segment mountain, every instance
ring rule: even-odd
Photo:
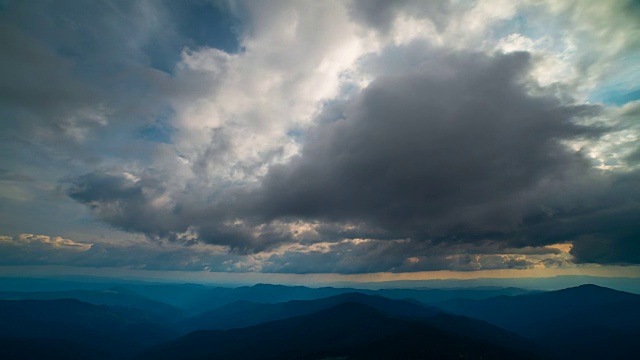
[[[481,300],[459,300],[440,303],[439,307],[445,310],[483,320],[531,339],[549,348],[561,357],[588,359],[622,359],[634,357],[637,352],[637,340],[640,335],[640,295],[623,292],[594,285],[583,285],[577,287],[534,295],[509,297],[505,296]]]
[[[637,277],[604,277],[581,275],[561,275],[550,277],[533,277],[497,278],[453,279],[409,280],[395,280],[379,282],[343,282],[337,283],[333,286],[350,287],[355,287],[365,289],[387,289],[391,288],[414,289],[424,288],[437,289],[467,289],[485,287],[496,287],[501,288],[516,287],[525,289],[549,291],[552,290],[559,290],[584,284],[593,284],[614,289],[633,293],[640,294],[640,282]]]
[[[265,303],[276,303],[294,300],[309,300],[333,296],[354,291],[351,289],[347,289],[326,287],[322,288],[311,288],[303,286],[291,286],[264,284],[259,284],[252,286],[246,286],[234,288],[224,288],[220,287],[212,288],[208,288],[206,292],[186,306],[196,312],[204,312],[225,305],[240,301],[245,301]]]
[[[232,288],[213,287],[197,284],[154,284],[148,283],[146,284],[122,284],[120,286],[148,298],[184,309],[193,314],[199,313],[238,300],[224,301],[221,303],[215,299],[219,293],[225,294]]]
[[[346,293],[330,297],[312,300],[295,300],[281,303],[267,304],[245,301],[235,302],[190,318],[182,323],[183,328],[188,331],[201,330],[213,330],[237,328],[260,324],[269,321],[310,314],[322,310],[327,309],[339,304],[347,302],[355,302],[369,306],[392,315],[408,317],[427,317],[435,315],[441,311],[405,300],[394,300],[376,295],[367,295],[359,293]]]
[[[427,304],[431,304],[442,301],[456,299],[485,299],[500,296],[512,296],[539,293],[536,291],[531,291],[513,287],[506,288],[486,287],[476,287],[474,288],[450,289],[432,289],[428,288],[418,289],[383,289],[377,290],[373,293],[386,297],[396,299],[404,299],[411,298]]]
[[[479,300],[463,299],[441,302],[434,305],[443,310],[469,316],[490,322],[511,331],[521,331],[532,323],[542,321],[551,320],[569,313],[587,310],[595,306],[623,302],[640,300],[640,295],[623,292],[593,285],[582,285],[582,286],[555,291],[532,295],[516,296],[501,296],[493,298]]]
[[[137,359],[232,359],[236,360],[249,359],[255,360],[268,359],[406,359],[421,358],[456,359],[530,359],[535,357],[526,353],[441,330],[419,320],[393,316],[367,305],[353,302],[347,302],[315,313],[266,323],[241,329],[200,331],[194,332],[176,340],[155,347],[140,354]]]
[[[90,304],[74,299],[60,299],[56,300],[0,300],[0,343],[7,352],[1,358],[10,359],[12,354],[18,359],[29,358],[29,354],[36,356],[32,347],[50,344],[67,344],[62,352],[58,353],[55,346],[50,346],[50,354],[44,358],[67,358],[65,354],[81,355],[90,352],[91,356],[81,356],[81,358],[108,358],[118,359],[128,356],[149,346],[163,342],[175,337],[175,332],[139,316],[140,312],[129,308],[109,307]]]
[[[378,290],[328,287],[313,288],[302,286],[291,286],[264,284],[236,287],[216,287],[197,284],[157,283],[111,279],[89,278],[84,282],[77,278],[66,280],[27,278],[0,278],[0,291],[11,292],[35,292],[86,291],[87,294],[69,294],[70,297],[97,304],[116,305],[142,308],[138,305],[108,302],[117,300],[107,298],[105,292],[116,292],[113,298],[127,291],[154,301],[163,303],[186,310],[192,314],[202,313],[238,301],[246,301],[264,303],[276,303],[294,300],[309,300],[323,298],[351,292],[357,292],[397,299],[414,299],[427,304],[445,300],[462,298],[481,299],[504,295],[531,294],[531,291],[515,288],[484,287],[457,289],[405,289],[399,288]],[[160,313],[168,315],[176,311],[159,309]],[[150,304],[143,309],[156,309],[156,305]],[[99,295],[100,301],[94,298]]]
[[[360,290],[349,288],[335,288],[331,287],[311,288],[303,286],[289,286],[265,284],[258,284],[253,286],[246,286],[234,288],[214,287],[197,287],[185,285],[125,285],[125,287],[150,298],[187,309],[194,313],[202,313],[222,306],[240,301],[244,301],[264,303],[277,303],[295,300],[310,300],[329,297],[347,293],[358,292],[373,295],[378,295],[394,299],[407,299],[411,298],[426,303],[431,303],[448,299],[466,298],[477,299],[491,298],[500,295],[528,294],[532,292],[526,290],[511,288],[445,289],[394,289],[372,290]]]
[[[128,289],[120,287],[114,287],[109,289],[99,290],[77,290],[55,291],[29,292],[0,292],[0,300],[43,300],[66,299],[75,299],[92,304],[99,305],[126,307],[138,309],[147,313],[150,319],[165,322],[174,322],[186,316],[185,310],[179,308],[171,305],[156,301],[140,295]]]

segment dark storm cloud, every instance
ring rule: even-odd
[[[525,239],[530,243],[573,242],[571,254],[575,257],[574,261],[580,263],[620,264],[640,263],[640,180],[640,171],[636,170],[603,176],[602,183],[568,203],[562,204],[554,207],[554,212],[525,219],[523,229]]]
[[[178,204],[168,200],[165,185],[160,179],[162,174],[149,173],[138,179],[122,172],[95,172],[72,179],[67,191],[68,195],[75,200],[88,206],[98,218],[120,229],[131,232],[144,234],[149,238],[159,241],[170,241],[189,245],[196,241],[229,246],[234,252],[243,253],[262,251],[272,247],[276,244],[291,240],[288,232],[277,224],[254,224],[237,220],[237,215],[229,211],[228,204],[211,205],[205,208],[200,204],[184,198]],[[196,229],[197,237],[193,238],[190,231]]]
[[[397,238],[408,237],[418,238],[467,233],[473,235],[513,231],[522,221],[523,212],[542,184],[585,173],[589,165],[581,154],[570,151],[561,141],[596,134],[596,130],[576,125],[572,120],[595,112],[597,108],[563,105],[555,97],[530,95],[522,81],[531,60],[526,52],[507,55],[456,54],[446,56],[440,61],[410,70],[402,74],[378,78],[349,105],[344,117],[315,130],[300,156],[288,164],[273,167],[262,183],[255,209],[267,220],[283,217],[298,217],[331,221],[363,223],[387,230]]]
[[[113,173],[95,172],[78,177],[74,179],[68,189],[68,193],[71,198],[90,207],[99,218],[119,228],[127,231],[144,233],[151,237],[176,238],[172,234],[186,231],[187,227],[181,225],[172,213],[175,210],[168,206],[161,208],[154,206],[154,202],[164,194],[164,187],[162,183],[154,178],[149,176],[142,179],[133,179],[121,173]]]

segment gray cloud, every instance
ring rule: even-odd
[[[237,214],[229,211],[228,203],[222,204],[218,203],[203,205],[179,194],[175,195],[177,200],[172,199],[166,189],[163,181],[159,180],[162,175],[148,172],[141,178],[134,178],[131,174],[120,172],[95,172],[72,179],[67,190],[68,195],[75,200],[88,206],[98,218],[122,230],[144,234],[151,239],[162,241],[167,240],[189,245],[197,241],[214,244],[229,246],[232,251],[243,253],[267,250],[279,243],[291,241],[291,235],[284,229],[276,224],[260,224],[238,221]],[[195,230],[197,237],[191,235]]]
[[[78,202],[88,205],[99,218],[123,230],[135,232],[141,232],[153,237],[160,237],[164,238],[171,237],[178,240],[173,234],[187,231],[188,226],[182,226],[171,212],[176,211],[166,204],[162,206],[154,206],[154,202],[164,195],[163,183],[152,177],[137,179],[126,177],[126,173],[115,174],[111,173],[95,172],[74,179],[68,190],[69,196]]]
[[[507,55],[456,54],[445,56],[431,63],[394,76],[380,77],[351,102],[342,118],[320,126],[310,135],[301,155],[288,164],[272,167],[255,196],[257,205],[251,202],[251,208],[266,220],[283,217],[298,217],[330,221],[366,223],[371,227],[385,229],[399,238],[410,237],[418,239],[458,234],[479,235],[514,231],[521,223],[524,214],[546,183],[569,181],[572,176],[580,176],[589,172],[589,164],[582,155],[562,145],[560,141],[595,135],[598,130],[578,125],[572,120],[598,112],[594,107],[564,105],[554,97],[529,95],[523,81],[530,60],[526,52]]]
[[[431,20],[437,28],[442,28],[446,25],[453,7],[450,1],[425,2],[412,0],[394,0],[390,1],[380,0],[353,0],[350,5],[350,13],[354,20],[383,34],[387,33],[393,25],[399,14],[406,16]]]
[[[9,171],[5,169],[0,169],[0,181],[7,181],[26,182],[30,182],[34,181],[34,179],[30,177],[25,175],[12,173]]]
[[[356,97],[328,108],[317,127],[309,132],[302,153],[286,164],[273,166],[257,186],[233,186],[209,196],[205,203],[166,191],[154,175],[133,180],[121,175],[94,173],[76,179],[69,193],[71,197],[92,207],[100,218],[122,229],[143,233],[152,238],[182,241],[183,233],[192,228],[199,241],[227,246],[242,253],[267,251],[283,243],[299,242],[310,244],[319,241],[337,242],[345,238],[389,239],[388,243],[370,243],[355,262],[339,256],[341,250],[336,248],[329,252],[287,253],[272,256],[269,268],[290,271],[306,262],[315,264],[321,269],[347,272],[431,270],[439,268],[473,269],[483,265],[471,261],[459,245],[495,241],[505,248],[539,246],[568,241],[580,241],[577,234],[585,234],[568,226],[580,207],[580,196],[589,191],[609,191],[609,183],[601,183],[583,154],[563,145],[565,141],[598,136],[604,129],[578,125],[576,120],[598,114],[599,107],[566,105],[554,96],[533,95],[528,92],[526,77],[532,59],[525,53],[484,55],[476,53],[440,53],[427,59],[415,58],[421,66],[407,66],[410,70],[380,77]],[[317,236],[296,238],[283,223],[300,220],[317,222]],[[488,255],[482,258],[488,268],[530,266],[521,259],[492,258]],[[156,198],[171,196],[171,201],[160,208],[152,205]],[[598,202],[589,209],[590,216],[597,217],[603,203]],[[398,246],[392,239],[410,239],[409,245]],[[435,256],[432,251],[439,246],[449,250]],[[421,261],[406,263],[406,259],[417,256]],[[452,250],[462,254],[454,259]],[[579,254],[580,244],[573,252]]]
[[[574,199],[571,203],[559,204],[555,208],[555,212],[544,216],[534,216],[525,220],[523,228],[524,237],[531,243],[573,242],[571,253],[576,263],[629,264],[640,264],[640,244],[638,240],[640,236],[640,172],[636,171],[616,173],[604,177],[600,186],[592,188],[590,192],[580,193],[581,197]]]
[[[579,104],[572,98],[610,72],[611,61],[637,48],[637,24],[625,15],[614,22],[600,15],[598,7],[570,2],[553,11],[537,5],[518,15],[514,7],[489,2],[357,1],[345,3],[277,3],[233,2],[212,6],[206,1],[182,5],[171,2],[7,2],[0,17],[0,103],[5,120],[0,125],[0,184],[1,223],[10,235],[25,232],[56,233],[68,227],[102,228],[89,220],[86,209],[99,221],[131,233],[144,234],[158,244],[170,245],[175,257],[150,251],[149,259],[132,253],[146,248],[96,244],[85,253],[55,251],[59,263],[121,265],[172,262],[189,269],[255,269],[274,272],[326,272],[409,271],[445,269],[524,268],[539,264],[554,266],[567,261],[545,245],[570,242],[575,263],[638,264],[640,149],[632,139],[638,134],[638,102],[618,108]],[[548,43],[524,27],[521,14],[538,30],[543,24],[568,30]],[[223,246],[228,253],[189,263],[193,248],[203,243]],[[52,246],[34,241],[27,247],[3,244],[16,252],[34,250],[19,261],[36,262]],[[575,43],[578,48],[574,55],[555,51]],[[608,128],[586,125],[606,116]],[[525,49],[530,52],[490,53],[496,49]],[[620,15],[621,4],[603,10]],[[244,27],[229,30],[236,16]],[[234,15],[220,15],[221,6]]]
[[[558,249],[550,248],[505,249],[494,243],[477,244],[472,247],[456,245],[450,246],[441,244],[415,243],[408,240],[387,241],[383,240],[346,240],[335,243],[325,243],[303,250],[291,248],[271,254],[250,255],[226,252],[222,247],[213,247],[202,245],[185,246],[178,244],[141,242],[125,243],[94,239],[91,243],[80,243],[66,238],[41,235],[22,234],[11,237],[0,235],[0,263],[4,265],[69,265],[85,267],[127,267],[136,269],[230,272],[311,273],[333,273],[352,274],[366,272],[404,272],[448,269],[462,271],[485,269],[501,269],[530,268],[543,263],[556,267],[566,260]]]
[[[467,271],[495,269],[521,269],[532,268],[541,264],[551,267],[567,264],[568,255],[555,248],[542,247],[521,249],[505,248],[500,243],[494,242],[477,243],[472,245],[452,242],[445,244],[420,241],[403,240],[345,240],[337,243],[325,244],[319,248],[311,248],[307,251],[288,251],[272,255],[264,260],[262,271],[271,272],[316,273],[321,272],[330,273],[404,272],[443,270]]]
[[[146,242],[125,244],[117,242],[94,241],[93,243],[80,243],[66,238],[43,235],[22,234],[11,237],[0,235],[0,262],[3,266],[18,265],[66,265],[86,267],[127,267],[136,269],[157,270],[210,271],[241,271],[246,269],[238,269],[233,266],[242,257],[232,254],[228,254],[218,249],[212,249],[193,246],[158,244]]]

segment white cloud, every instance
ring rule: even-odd
[[[356,27],[350,23],[346,9],[341,2],[314,2],[274,3],[251,2],[242,6],[241,13],[251,25],[241,40],[242,52],[233,55],[207,48],[186,50],[178,67],[178,78],[199,75],[208,79],[210,86],[194,98],[180,99],[173,104],[177,113],[172,124],[177,130],[174,140],[177,153],[187,161],[191,168],[185,171],[185,176],[200,184],[217,187],[222,183],[251,181],[264,174],[269,165],[285,161],[299,150],[297,139],[287,136],[288,132],[307,127],[321,108],[323,101],[336,97],[340,90],[342,76],[366,50],[367,44],[358,36]]]
[[[44,245],[44,246],[62,250],[75,251],[83,252],[92,248],[93,244],[75,242],[75,241],[57,236],[54,237],[45,235],[25,234],[20,234],[14,237],[4,236],[0,236],[0,243],[7,245],[11,245],[20,247],[39,246]]]

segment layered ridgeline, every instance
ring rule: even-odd
[[[128,306],[134,303],[141,304],[143,297],[150,301],[161,302],[185,310],[192,315],[205,312],[229,304],[240,301],[267,303],[276,303],[294,300],[309,300],[329,297],[341,294],[356,292],[373,295],[379,295],[393,299],[413,299],[428,304],[451,299],[484,299],[502,295],[514,295],[529,294],[538,292],[512,287],[507,288],[497,287],[479,287],[444,289],[422,288],[400,288],[375,290],[344,287],[322,287],[314,288],[303,286],[292,286],[261,284],[251,286],[227,287],[206,286],[198,284],[178,284],[135,282],[119,282],[115,279],[89,278],[84,281],[78,281],[26,278],[0,278],[0,299],[36,299],[70,297],[97,304],[112,305],[119,301],[126,301]],[[147,304],[142,307],[146,309],[157,308],[156,304]],[[76,294],[63,293],[69,292],[84,291]],[[167,311],[172,313],[176,309]]]
[[[123,287],[114,287],[102,290],[90,290],[82,289],[76,290],[17,292],[18,291],[0,291],[0,300],[43,300],[66,299],[76,299],[85,302],[97,305],[103,305],[138,309],[147,313],[149,317],[164,322],[169,322],[178,321],[188,315],[188,312],[184,309],[145,297],[133,291]]]
[[[0,359],[123,359],[137,357],[142,359],[165,358],[268,359],[296,358],[315,359],[338,358],[346,359],[405,358],[543,358],[622,359],[635,357],[637,339],[640,334],[640,295],[589,285],[547,292],[507,288],[361,290],[340,288],[316,288],[261,285],[232,288],[209,287],[195,284],[93,283],[87,288],[72,289],[79,284],[68,282],[58,289],[49,281],[44,288],[4,287],[0,291],[0,329]]]

